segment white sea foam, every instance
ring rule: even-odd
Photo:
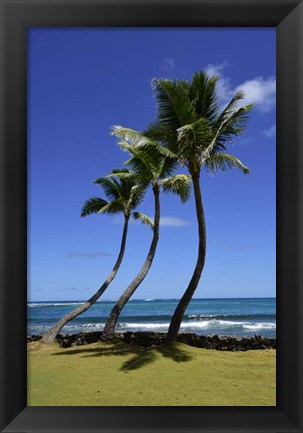
[[[160,323],[119,323],[118,326],[118,328],[126,329],[145,329],[149,330],[156,329],[168,329],[169,323],[164,323],[166,324]]]
[[[69,302],[65,303],[30,303],[26,305],[30,308],[38,307],[53,306],[68,306],[81,305],[85,303],[83,302],[74,302],[70,303]]]
[[[180,329],[184,331],[191,331],[196,332],[200,330],[220,333],[224,328],[224,332],[228,333],[230,328],[232,333],[236,329],[240,331],[248,330],[252,331],[273,330],[276,328],[276,324],[272,322],[264,322],[260,323],[252,322],[228,321],[212,319],[212,320],[197,321],[191,322],[182,322]],[[159,331],[166,332],[169,326],[169,322],[163,323],[140,323],[136,322],[134,323],[120,322],[117,326],[117,331],[135,330],[148,331]],[[65,325],[62,331],[68,333],[84,331],[101,331],[104,327],[104,323],[88,323],[84,324]],[[33,332],[36,330],[43,332],[42,330],[50,328],[49,326],[41,325],[34,325],[29,327]]]
[[[218,330],[223,328],[225,329],[230,328],[258,330],[267,329],[276,329],[276,323],[269,323],[265,322],[259,323],[245,322],[241,322],[218,320],[213,319],[211,320],[200,321],[190,322],[183,322],[181,325],[181,329],[186,329],[199,330],[216,329]],[[168,329],[170,323],[119,323],[118,328],[123,329],[140,329],[145,330]]]
[[[248,324],[243,326],[244,329],[258,330],[259,329],[274,329],[276,328],[276,324],[274,323],[256,323],[252,324]]]

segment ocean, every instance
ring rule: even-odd
[[[255,334],[270,337],[276,337],[276,298],[230,298],[228,299],[193,299],[187,309],[180,330],[186,332],[193,332],[200,335],[254,336]],[[178,299],[144,299],[140,300],[130,300],[125,307],[120,316],[116,331],[145,331],[166,332],[172,315],[178,302]],[[43,334],[64,315],[80,305],[83,301],[51,301],[47,302],[28,302],[28,326],[27,331],[28,335]],[[74,333],[94,331],[101,331],[110,312],[115,303],[114,301],[98,301],[90,309],[64,326],[61,333]]]

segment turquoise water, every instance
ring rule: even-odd
[[[276,298],[236,298],[234,299],[193,299],[187,310],[180,330],[186,332],[194,332],[200,335],[225,335],[244,336],[259,335],[271,337],[276,337]],[[146,299],[142,300],[130,300],[122,312],[116,330],[121,331],[153,331],[166,332],[172,315],[178,302],[178,299]],[[80,305],[84,301],[77,301],[61,302],[51,301],[47,302],[28,302],[28,335],[44,333],[51,326],[64,315]],[[114,303],[113,301],[103,301],[95,303],[87,312],[66,324],[61,333],[73,333],[95,331],[101,331]]]

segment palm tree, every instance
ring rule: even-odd
[[[155,254],[159,237],[160,213],[160,201],[159,196],[161,187],[166,191],[170,191],[179,195],[183,203],[189,198],[190,190],[190,180],[189,176],[182,174],[171,176],[174,169],[174,160],[169,158],[170,152],[146,136],[128,128],[117,126],[113,128],[113,134],[122,139],[119,142],[121,148],[131,153],[131,158],[125,163],[130,165],[140,180],[145,184],[150,183],[154,196],[154,210],[153,233],[152,241],[145,261],[141,269],[137,275],[120,297],[112,310],[103,330],[102,340],[106,340],[114,338],[115,329],[120,313],[128,301],[145,278],[152,264]],[[127,177],[126,173],[114,173],[121,178]],[[157,148],[157,153],[153,150]]]
[[[228,168],[239,168],[245,175],[250,171],[239,159],[227,153],[226,145],[236,137],[244,133],[249,113],[253,104],[242,107],[238,107],[238,102],[245,97],[242,92],[237,92],[221,113],[218,107],[216,89],[217,76],[209,77],[204,71],[194,74],[191,82],[180,80],[154,79],[153,85],[157,100],[158,119],[147,131],[153,138],[158,140],[168,149],[174,153],[180,165],[186,167],[192,179],[195,199],[199,241],[197,262],[191,279],[173,314],[169,328],[167,338],[168,342],[175,340],[179,330],[186,309],[198,285],[204,266],[206,254],[206,226],[200,184],[200,173],[203,168],[212,173],[218,171],[224,171]]]
[[[100,297],[114,278],[121,264],[124,255],[129,221],[131,215],[135,218],[152,225],[152,223],[145,215],[138,212],[132,212],[142,201],[144,197],[145,191],[144,185],[138,185],[136,176],[127,169],[121,169],[128,176],[117,180],[114,176],[110,175],[93,181],[100,185],[109,201],[103,199],[98,197],[93,197],[84,202],[82,209],[81,216],[84,217],[93,213],[112,214],[123,213],[124,217],[124,224],[120,249],[117,260],[111,272],[108,277],[94,295],[87,300],[86,302],[63,317],[43,336],[42,340],[47,343],[53,342],[58,334],[65,324],[90,308]]]

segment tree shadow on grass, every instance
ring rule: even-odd
[[[185,351],[179,348],[176,344],[172,343],[169,345],[163,345],[152,348],[145,348],[134,346],[129,346],[122,342],[118,342],[108,347],[98,347],[90,348],[84,347],[80,349],[72,349],[68,350],[64,349],[60,352],[53,353],[54,356],[71,355],[81,354],[85,357],[116,356],[124,356],[132,354],[132,358],[124,362],[120,368],[120,370],[125,372],[135,370],[145,366],[157,360],[159,353],[164,357],[169,358],[176,362],[186,362],[191,360],[192,356]]]
[[[158,352],[162,354],[165,358],[166,357],[170,358],[176,362],[186,362],[191,360],[192,356],[187,352],[186,351],[179,348],[176,343],[172,343],[170,344],[162,345],[157,348]]]
[[[99,347],[89,348],[86,346],[79,346],[82,348],[76,349],[62,349],[62,351],[53,353],[52,355],[57,356],[72,355],[81,354],[85,357],[108,356],[122,356],[127,355],[131,352],[129,346],[128,346],[122,342],[118,342],[113,345],[112,344],[107,347],[103,347],[105,346]]]
[[[169,345],[162,345],[155,348],[150,349],[146,349],[143,353],[141,352],[136,354],[129,360],[123,363],[120,369],[122,371],[126,371],[135,370],[153,362],[157,359],[157,352],[161,354],[165,357],[171,359],[176,362],[186,362],[191,360],[193,357],[184,350],[180,349],[176,344],[172,343]]]

